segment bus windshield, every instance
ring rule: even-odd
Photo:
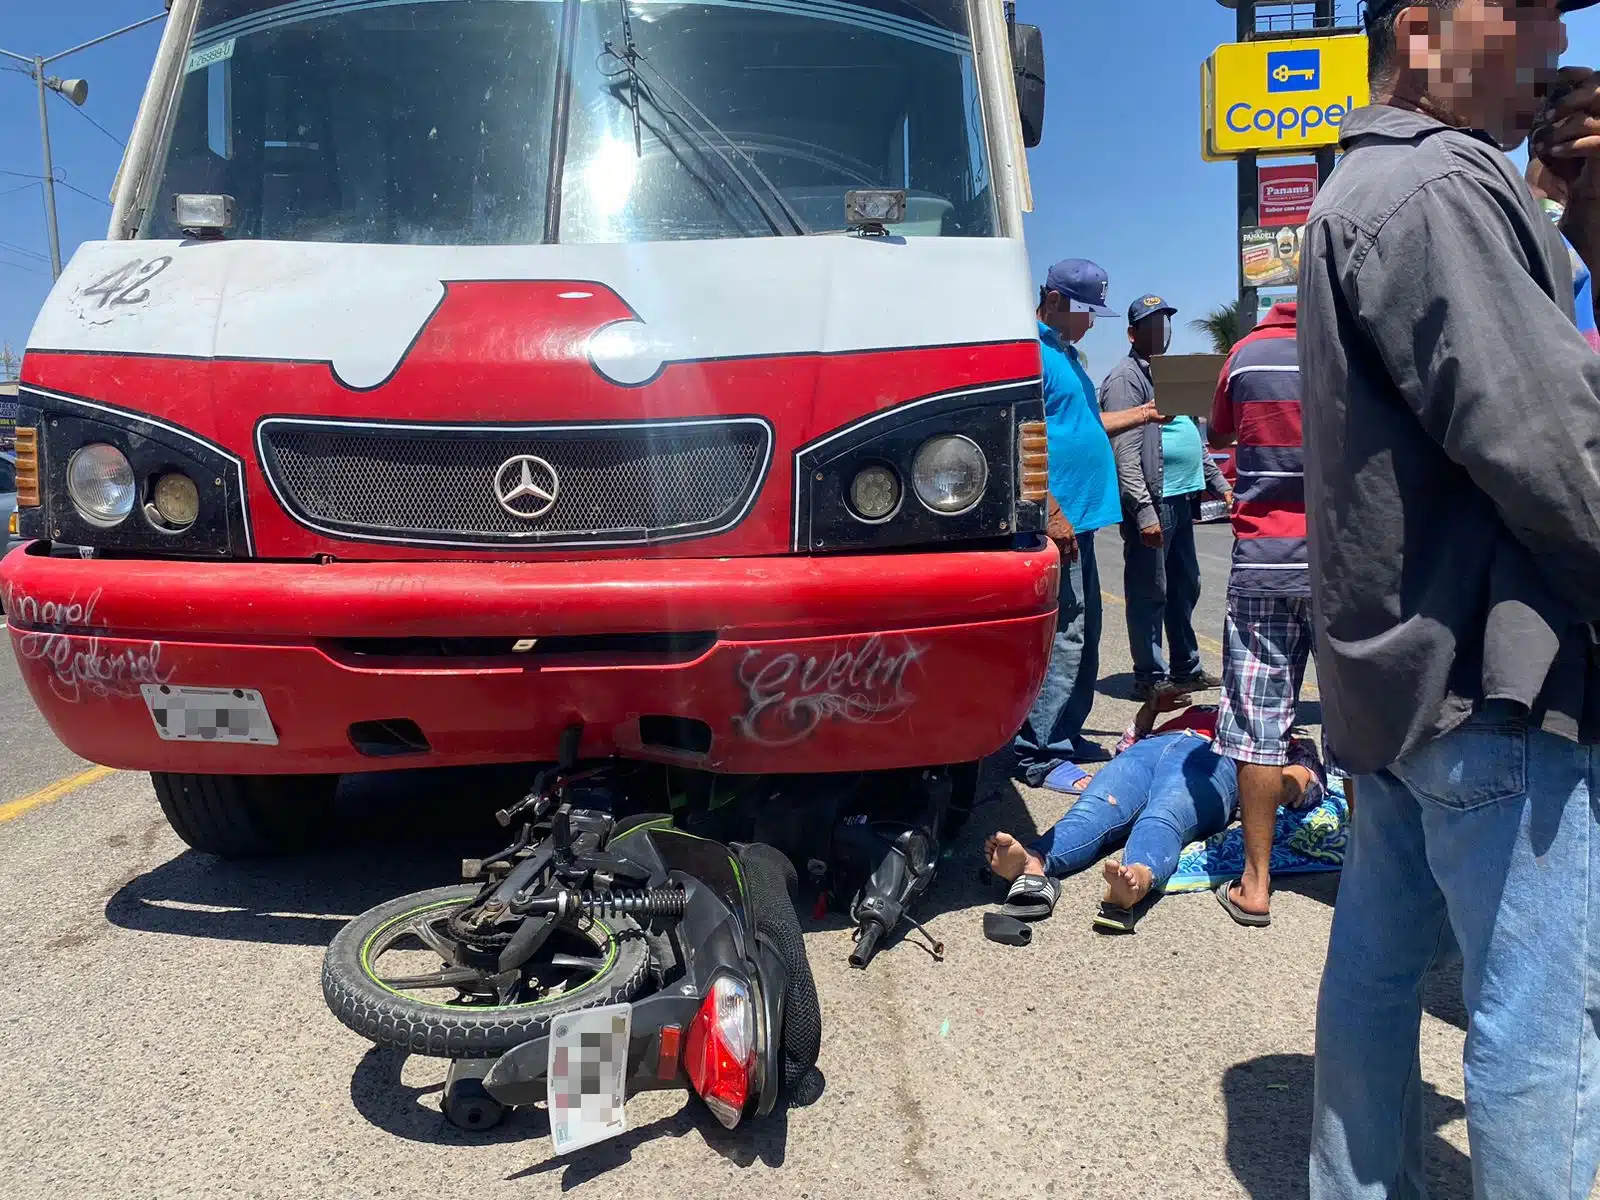
[[[233,196],[231,238],[432,245],[633,242],[824,233],[844,227],[845,192],[868,187],[907,190],[907,218],[893,231],[912,236],[994,236],[996,219],[965,0],[297,0],[204,0],[144,237],[175,237],[170,198],[182,192]]]

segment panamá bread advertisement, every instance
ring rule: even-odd
[[[1243,230],[1241,237],[1241,260],[1244,280],[1247,287],[1291,287],[1297,285],[1303,227],[1265,228],[1254,227]]]

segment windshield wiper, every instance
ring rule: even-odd
[[[618,56],[609,41],[605,43],[605,51],[624,62],[630,80],[630,108],[637,156],[642,158],[642,126],[640,110],[640,81],[637,63],[639,55],[632,31],[629,0],[619,0],[625,48],[624,54]]]
[[[651,82],[642,94],[670,122],[675,119],[697,140],[703,151],[708,151],[724,164],[729,175],[737,181],[776,235],[785,234],[777,218],[781,216],[794,234],[809,235],[811,231],[783,194],[743,148],[663,75],[638,48],[633,38],[627,0],[620,0],[623,11],[624,52],[619,54],[609,42],[605,43],[606,52],[621,62],[628,77],[637,153],[642,157],[642,132],[640,112],[641,66],[651,75]],[[760,184],[759,189],[729,155],[655,93],[658,87],[670,92],[699,122],[745,162]]]

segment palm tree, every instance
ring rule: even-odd
[[[1209,336],[1214,354],[1229,354],[1239,339],[1239,300],[1216,307],[1203,317],[1190,321],[1190,327],[1193,331]]]

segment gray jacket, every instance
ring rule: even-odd
[[[1163,496],[1164,470],[1160,426],[1142,425],[1111,438],[1116,461],[1123,515],[1142,530],[1159,525],[1158,507]],[[1154,401],[1155,391],[1149,362],[1133,350],[1111,370],[1099,389],[1100,408],[1104,412],[1116,412],[1141,407]],[[1219,497],[1227,494],[1228,484],[1202,444],[1207,491]]]
[[[1304,400],[1307,507],[1319,677],[1329,749],[1344,768],[1361,773],[1376,771],[1459,724],[1486,700],[1511,701],[1550,731],[1592,742],[1598,722],[1583,710],[1600,705],[1584,624],[1600,618],[1600,362],[1573,323],[1573,282],[1569,255],[1512,163],[1487,137],[1391,106],[1353,111],[1342,126],[1343,160],[1318,198],[1306,231],[1300,286],[1299,351]]]

